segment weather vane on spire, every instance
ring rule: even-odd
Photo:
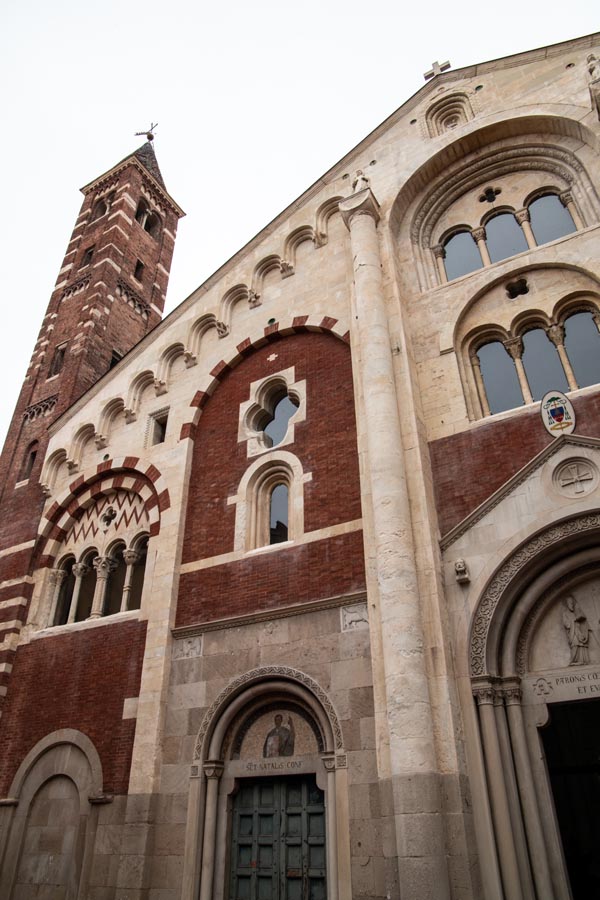
[[[158,123],[151,123],[150,127],[147,131],[135,132],[135,136],[145,136],[149,142],[153,141],[155,137],[153,131],[158,127]]]

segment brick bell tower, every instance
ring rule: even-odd
[[[25,621],[28,602],[28,576],[33,544],[44,501],[39,479],[48,441],[48,427],[74,402],[160,321],[163,311],[178,221],[184,214],[166,190],[149,134],[147,143],[82,189],[84,199],[42,324],[0,459],[0,649],[3,642],[2,622]],[[0,672],[0,695],[2,686],[4,672]]]

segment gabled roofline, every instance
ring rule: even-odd
[[[600,449],[600,439],[574,434],[558,436],[474,510],[442,537],[440,541],[441,550],[445,550],[481,519],[550,458],[564,446],[582,447]]]
[[[294,211],[301,208],[317,193],[336,179],[356,155],[360,153],[404,115],[417,105],[441,83],[454,81],[491,71],[506,69],[528,62],[559,55],[569,49],[584,49],[600,44],[600,31],[594,33],[555,44],[449,71],[433,77],[423,85],[400,106],[301,194],[287,206],[200,284],[132,348],[128,352],[117,365],[103,376],[55,420],[49,430],[51,436],[92,396],[104,385],[105,380],[133,358],[134,353],[141,353],[146,342],[152,340],[174,321],[186,312],[189,306],[202,294],[206,294],[225,274],[232,267],[274,230]],[[129,156],[114,168],[81,190],[85,192],[94,186],[97,182],[118,170],[127,162],[139,166],[135,156]],[[156,184],[145,168],[142,172]],[[158,189],[164,194],[164,189],[157,185]]]
[[[101,182],[121,172],[130,165],[137,169],[141,174],[149,180],[152,186],[178,216],[178,218],[183,218],[186,214],[183,210],[143,164],[139,160],[133,152],[114,166],[88,184],[79,189],[85,195],[89,193],[94,189],[98,187]]]

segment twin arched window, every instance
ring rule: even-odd
[[[516,211],[506,208],[498,210],[483,218],[479,227],[462,226],[452,231],[443,242],[434,248],[434,253],[440,262],[440,274],[444,281],[449,281],[476,270],[569,234],[578,230],[575,221],[577,215],[570,192],[559,194],[547,192],[536,196],[523,209]]]
[[[559,322],[534,325],[513,336],[498,335],[496,339],[480,342],[471,357],[483,414],[490,415],[540,400],[549,389],[556,389],[566,392],[600,382],[600,311],[582,310],[571,314]]]
[[[142,536],[133,541],[129,549],[123,541],[116,542],[105,557],[100,557],[94,548],[88,548],[81,553],[78,562],[72,555],[65,558],[58,567],[51,572],[51,582],[54,589],[49,620],[49,625],[63,625],[140,608],[146,561],[148,537]]]
[[[157,213],[151,210],[146,200],[142,197],[139,202],[135,215],[135,219],[143,228],[146,232],[150,234],[153,238],[157,239],[159,235],[161,227],[161,220]]]

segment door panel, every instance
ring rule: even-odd
[[[244,782],[234,800],[233,810],[230,885],[229,900],[326,900],[325,810],[323,792],[317,787],[314,775],[287,779],[264,779]]]

